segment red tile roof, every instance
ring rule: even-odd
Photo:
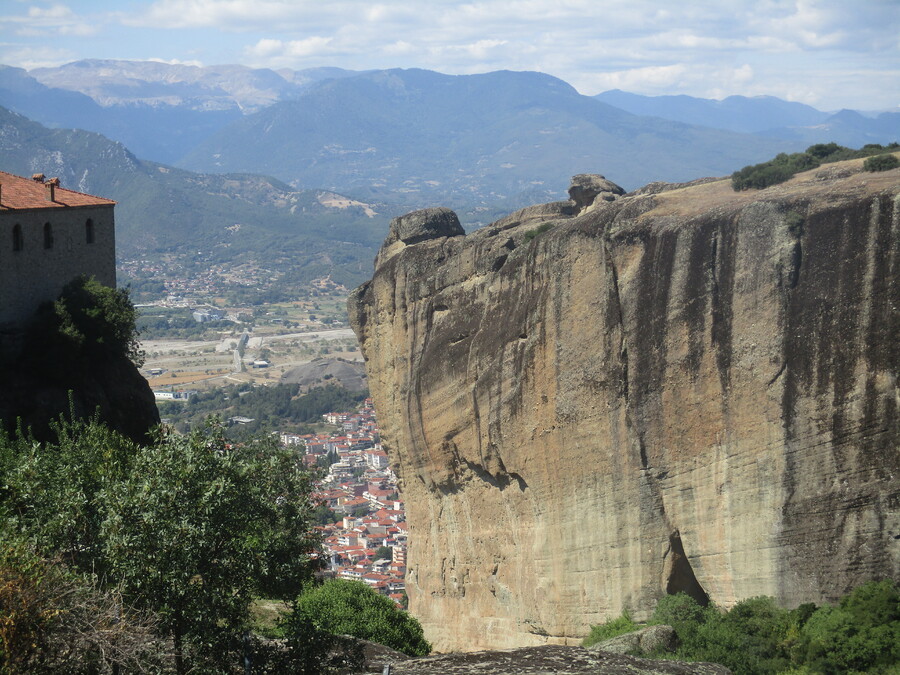
[[[44,182],[0,171],[0,210],[7,211],[25,209],[40,209],[91,206],[114,205],[115,201],[59,187],[54,187],[54,201],[49,201],[50,188],[49,184],[53,179]]]

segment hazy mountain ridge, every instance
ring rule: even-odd
[[[313,68],[296,71],[288,69],[276,71],[264,68],[258,69],[240,65],[199,66],[187,64],[170,64],[161,62],[87,59],[52,68],[37,68],[28,73],[46,86],[84,93],[103,106],[144,104],[185,106],[198,110],[239,109],[245,112],[255,110],[281,100],[295,97],[311,82],[351,75],[355,72],[337,68]]]
[[[655,179],[686,180],[702,175],[721,175],[785,149],[785,142],[639,117],[582,95],[564,81],[539,73],[502,71],[480,75],[451,76],[424,70],[389,70],[312,84],[296,101],[282,102],[236,121],[202,143],[178,165],[194,170],[264,172],[303,188],[315,183],[369,197],[421,205],[475,203],[489,204],[541,186],[547,199],[562,195],[550,186],[564,185],[572,174],[600,171],[633,188]]]
[[[596,99],[638,115],[655,117],[744,133],[752,133],[810,144],[824,142],[836,142],[843,145],[857,147],[869,143],[887,143],[900,139],[900,113],[889,111],[870,116],[850,109],[835,113],[824,112],[804,104],[786,101],[770,96],[747,97],[743,96],[730,96],[722,100],[706,99],[682,95],[672,96],[645,96],[617,90],[610,90],[597,95]]]
[[[78,91],[46,86],[20,68],[0,66],[0,105],[49,127],[56,128],[83,129],[99,133],[124,144],[139,156],[170,163],[180,158],[185,151],[241,115],[237,107],[218,109],[209,108],[195,109],[189,106],[163,105],[155,106],[137,103],[104,107],[89,96]]]
[[[847,111],[833,116],[810,107],[769,97],[730,97],[720,102],[683,96],[647,97],[619,92],[584,97],[564,81],[542,73],[505,71],[455,76],[417,69],[356,72],[332,68],[275,71],[236,65],[208,66],[113,60],[84,60],[56,68],[0,70],[0,103],[49,126],[86,128],[122,142],[138,156],[196,171],[265,173],[299,188],[326,188],[368,200],[396,202],[412,207],[445,204],[469,213],[468,222],[485,223],[503,211],[564,196],[553,188],[579,172],[603,172],[631,189],[655,180],[682,181],[705,175],[722,175],[782,152],[798,151],[813,143],[834,141],[852,146],[897,140],[900,115],[892,114],[875,119]]]
[[[139,159],[121,144],[91,132],[48,128],[0,107],[0,150],[3,170],[22,175],[38,172],[59,177],[63,187],[117,199],[117,228],[119,257],[171,251],[201,251],[209,260],[232,261],[245,257],[257,259],[273,248],[300,267],[307,263],[321,272],[333,268],[338,278],[353,279],[367,270],[376,244],[383,236],[389,216],[380,205],[367,205],[328,206],[335,198],[322,190],[296,190],[270,177],[258,175],[202,175]],[[347,278],[346,264],[353,270]]]

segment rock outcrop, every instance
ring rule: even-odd
[[[362,345],[384,442],[400,472],[410,528],[407,585],[411,610],[438,651],[575,643],[595,624],[629,610],[636,620],[645,619],[661,595],[682,590],[726,607],[745,597],[770,594],[786,605],[833,600],[868,578],[900,576],[900,393],[898,389],[900,277],[900,170],[862,174],[861,160],[802,174],[766,190],[735,193],[727,180],[654,188],[614,198],[533,207],[465,236],[454,228],[435,228],[430,238],[386,241],[373,278],[350,295],[349,314]]]
[[[609,652],[571,647],[547,645],[506,650],[458,653],[402,660],[376,659],[370,660],[365,671],[370,675],[382,675],[385,671],[382,664],[391,666],[390,675],[550,675],[564,673],[568,675],[730,675],[732,671],[718,664],[698,662],[689,663],[670,660],[654,660]]]
[[[605,640],[587,648],[620,654],[650,654],[660,650],[674,652],[677,645],[677,636],[673,627],[665,625],[653,625],[638,630]]]

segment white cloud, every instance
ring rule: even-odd
[[[333,39],[329,37],[314,36],[305,39],[285,41],[274,39],[261,39],[254,45],[248,47],[244,49],[245,60],[247,64],[262,67],[292,67],[311,57],[327,57],[341,51],[332,48]]]
[[[0,16],[0,30],[5,27],[15,34],[25,37],[33,37],[57,35],[81,37],[88,37],[96,35],[100,29],[99,25],[75,14],[68,6],[60,4],[54,4],[47,6],[30,5],[24,14]]]
[[[885,99],[898,87],[885,73],[896,71],[900,56],[900,14],[897,0],[734,0],[694,0],[677,4],[648,0],[404,0],[136,0],[114,15],[119,33],[142,38],[144,55],[110,31],[84,47],[80,57],[97,56],[96,42],[126,58],[144,58],[147,51],[159,56],[159,45],[181,44],[182,49],[163,56],[217,63],[241,62],[255,67],[298,68],[328,64],[353,69],[420,67],[451,73],[470,73],[496,69],[537,70],[560,76],[588,95],[614,86],[642,93],[684,93],[701,96],[766,93],[808,101],[828,101],[851,91]],[[90,5],[59,0],[6,4],[0,15],[0,33],[45,40],[51,35],[67,46],[109,26],[109,14],[80,15],[71,9]],[[842,77],[842,71],[865,73],[866,82]]]
[[[66,49],[60,49],[49,47],[33,47],[20,44],[1,43],[0,48],[0,63],[17,67],[27,70],[44,67],[55,67],[74,60],[77,56],[74,52]]]

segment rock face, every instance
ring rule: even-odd
[[[596,624],[627,610],[644,620],[662,594],[683,590],[726,607],[745,597],[770,594],[786,605],[833,600],[866,579],[900,576],[900,393],[898,389],[900,277],[900,170],[862,174],[859,161],[800,174],[787,183],[761,191],[735,193],[725,180],[650,189],[607,201],[536,206],[468,235],[444,228],[414,242],[388,238],[372,279],[352,293],[348,307],[364,353],[384,443],[400,471],[410,530],[407,585],[411,610],[438,651],[574,643]]]

